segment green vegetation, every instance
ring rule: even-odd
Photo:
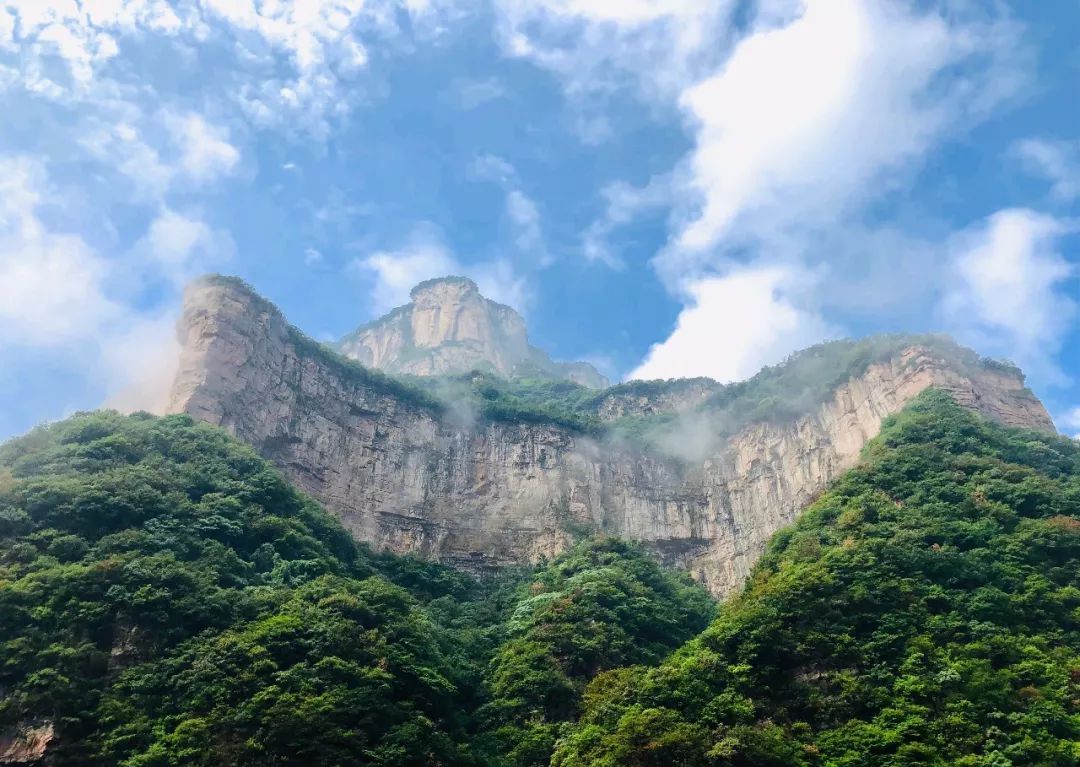
[[[511,735],[488,732],[505,724],[493,712],[515,706],[535,706],[528,690],[506,686],[507,660],[525,640],[568,679],[566,716],[575,711],[579,693],[592,674],[620,663],[657,660],[705,624],[711,603],[699,588],[660,568],[640,550],[620,544],[582,544],[539,572],[514,572],[487,584],[436,564],[371,552],[357,545],[338,523],[287,484],[271,466],[222,431],[184,417],[121,416],[106,412],[77,416],[0,446],[0,736],[44,721],[55,725],[58,736],[49,764],[142,767],[173,765],[508,765],[496,748]],[[546,609],[536,600],[541,591],[550,595]]]
[[[493,763],[526,767],[548,765],[555,741],[579,712],[584,684],[603,671],[634,663],[656,663],[703,628],[713,615],[714,603],[700,587],[693,584],[686,575],[662,570],[640,546],[612,540],[584,542],[560,557],[519,590],[517,605],[507,621],[508,640],[496,652],[486,680],[492,699],[478,714],[482,727],[491,734],[486,741]]]
[[[223,432],[179,416],[159,419],[102,413],[77,417],[35,432],[0,448],[0,690],[0,725],[45,719],[56,723],[64,749],[55,756],[57,765],[337,764],[365,753],[363,764],[423,764],[435,753],[444,763],[471,764],[462,723],[454,715],[466,701],[459,671],[468,666],[446,657],[456,638],[433,622],[405,590],[375,575],[378,563],[359,548],[337,522],[291,488],[273,468]]]
[[[464,409],[492,422],[550,423],[598,438],[606,438],[668,453],[667,445],[684,443],[688,423],[715,441],[753,423],[786,423],[808,413],[829,399],[839,385],[864,373],[871,365],[894,359],[908,346],[921,345],[949,362],[958,371],[974,373],[981,369],[990,369],[1023,378],[1023,374],[1011,363],[984,358],[944,336],[898,334],[829,342],[810,347],[744,381],[723,385],[706,378],[624,382],[600,391],[566,381],[539,377],[507,379],[478,370],[466,375],[430,378],[408,377],[409,384],[443,403],[447,410]],[[702,403],[684,412],[661,412],[642,416],[630,415],[607,423],[601,419],[601,408],[610,401],[634,402],[642,397],[653,401],[703,389],[713,391]]]
[[[548,564],[483,582],[433,563],[368,551],[260,458],[219,430],[182,416],[83,414],[0,446],[0,738],[24,726],[56,725],[50,765],[99,767],[369,765],[433,767],[902,767],[1071,767],[1080,761],[1080,445],[1068,439],[990,425],[932,390],[887,424],[859,467],[842,477],[792,527],[776,535],[742,594],[718,608],[687,576],[662,569],[640,546],[612,540],[585,540]]]
[[[1069,767],[1080,762],[1080,446],[1071,440],[990,425],[961,409],[942,393],[928,392],[889,424],[868,450],[866,464],[849,473],[807,511],[796,526],[777,535],[742,595],[723,606],[715,623],[660,666],[621,669],[599,675],[584,693],[585,712],[552,761],[557,767],[675,765],[890,767],[915,764],[966,767],[1029,765]]]

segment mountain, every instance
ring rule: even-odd
[[[554,362],[545,352],[530,345],[524,320],[514,309],[483,297],[474,281],[461,277],[446,277],[425,281],[412,289],[409,304],[395,309],[383,317],[361,327],[346,336],[335,346],[343,355],[370,367],[397,374],[438,375],[484,370],[506,377],[545,377],[569,380],[587,387],[603,388],[609,383],[592,365],[582,362]]]
[[[618,541],[585,542],[540,570],[509,574],[503,581],[479,584],[457,570],[370,552],[249,448],[222,431],[180,415],[160,418],[104,412],[74,416],[0,447],[0,764],[42,767],[299,767],[351,765],[370,767],[497,767],[532,719],[529,712],[545,692],[560,723],[575,717],[584,685],[598,672],[628,663],[657,662],[708,624],[714,603],[683,574],[665,571],[640,548]],[[554,742],[545,729],[542,746],[549,754]],[[556,671],[537,681],[529,670]]]
[[[1074,441],[1041,433],[1003,428],[962,409],[943,392],[931,390],[886,423],[859,466],[839,479],[789,528],[776,535],[742,593],[720,607],[720,615],[708,629],[659,665],[627,668],[599,675],[584,693],[585,706],[577,726],[561,740],[552,767],[675,765],[682,767],[893,767],[917,765],[1070,767],[1080,763],[1080,446]]]
[[[855,461],[885,420],[930,386],[947,391],[959,403],[1006,425],[1053,432],[1052,422],[1015,367],[981,358],[947,340],[931,336],[895,336],[817,346],[745,382],[724,387],[711,381],[631,382],[598,391],[563,381],[516,381],[481,373],[402,380],[362,365],[312,341],[287,323],[279,310],[236,279],[214,277],[189,287],[180,324],[182,354],[169,409],[222,427],[249,444],[325,506],[356,538],[384,551],[413,553],[474,572],[553,558],[579,538],[600,534],[642,542],[667,563],[685,569],[717,595],[731,594],[744,582],[772,534],[795,520],[800,510]],[[473,290],[458,280],[452,290],[471,295]]]
[[[718,607],[686,574],[665,569],[639,544],[587,538],[540,567],[511,568],[483,581],[431,562],[371,552],[250,448],[218,429],[188,417],[84,413],[0,445],[0,764],[27,767],[333,767],[616,767],[897,767],[901,765],[1074,767],[1080,757],[1080,448],[1072,439],[988,422],[939,389],[924,391],[886,421],[856,467],[836,478],[795,523],[775,534],[744,588]]]

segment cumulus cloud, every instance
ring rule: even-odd
[[[181,213],[169,208],[162,208],[152,220],[145,235],[135,247],[135,255],[142,259],[142,269],[152,268],[177,287],[215,266],[219,266],[229,259],[233,250],[232,240],[226,233],[214,230],[197,215],[190,213]]]
[[[204,117],[195,112],[182,115],[169,114],[166,118],[174,142],[180,149],[179,163],[185,175],[197,184],[213,181],[232,172],[240,161],[240,152],[228,141],[228,132],[223,128],[209,124]]]
[[[812,310],[801,308],[792,300],[792,289],[806,277],[784,268],[773,266],[737,270],[725,275],[701,279],[686,285],[689,300],[677,319],[675,329],[666,340],[651,347],[644,361],[629,377],[639,379],[708,376],[722,382],[741,380],[752,375],[765,365],[777,363],[792,351],[838,335],[838,331]]]
[[[943,318],[959,337],[987,352],[1011,357],[1035,373],[1060,382],[1063,376],[1053,360],[1077,310],[1076,302],[1063,291],[1063,282],[1076,276],[1076,269],[1059,253],[1060,238],[1070,230],[1066,222],[1028,209],[1010,209],[996,213],[986,221],[957,236],[951,246],[950,271],[954,281],[940,304]]]
[[[108,272],[108,264],[79,236],[50,230],[39,215],[45,199],[52,196],[44,167],[27,157],[0,158],[0,282],[4,287],[0,294],[0,319],[4,326],[3,340],[5,346],[61,347],[91,339],[96,328],[116,318],[122,309],[105,295],[104,285]]]
[[[444,244],[431,238],[417,236],[403,247],[391,250],[382,250],[352,261],[348,267],[351,272],[373,278],[371,293],[374,313],[380,314],[408,302],[411,289],[425,279],[457,274],[460,265]]]
[[[980,18],[969,21],[880,0],[808,0],[792,14],[769,18],[742,39],[718,71],[683,91],[678,99],[695,131],[695,146],[683,170],[686,186],[699,202],[684,214],[671,247],[658,259],[662,272],[678,277],[686,270],[711,263],[717,248],[769,247],[786,237],[804,252],[818,230],[852,224],[870,203],[911,178],[925,156],[952,130],[964,129],[1015,88],[1017,77],[995,77],[1015,47],[1008,20]]]
[[[564,40],[593,40],[606,55],[634,57],[641,51],[611,43],[628,33],[656,48],[646,61],[662,75],[639,74],[631,61],[624,64],[638,81],[651,83],[650,98],[670,101],[682,114],[694,147],[678,165],[642,188],[616,183],[606,189],[606,212],[583,235],[585,257],[619,267],[609,243],[614,233],[642,210],[665,205],[670,212],[670,242],[652,261],[667,288],[688,303],[669,342],[657,345],[635,374],[708,373],[710,354],[692,354],[691,339],[707,343],[709,318],[724,317],[732,296],[723,287],[758,274],[756,306],[775,307],[779,323],[803,311],[815,337],[828,327],[821,318],[830,302],[825,295],[803,296],[793,305],[766,276],[781,272],[827,274],[840,291],[849,277],[823,243],[866,238],[865,213],[886,196],[912,182],[925,159],[948,138],[969,128],[1018,91],[1027,71],[1015,23],[997,7],[897,3],[886,0],[785,0],[759,3],[745,24],[736,24],[726,9],[714,12],[709,33],[699,39],[695,29],[678,33],[699,10],[675,4],[631,4],[618,8],[568,0],[524,15],[533,26],[509,25],[521,35],[518,51],[555,70],[591,71],[589,54],[543,33],[553,28],[562,30]],[[774,357],[797,349],[806,339],[778,334],[775,347],[760,340],[756,323],[734,323],[724,329],[728,336],[744,334],[746,348],[769,347]],[[901,280],[904,262],[877,260],[874,268]],[[924,305],[934,300],[930,281],[917,298]],[[577,87],[574,74],[563,74],[570,89]]]

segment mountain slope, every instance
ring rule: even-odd
[[[423,763],[431,755],[452,764],[471,764],[461,722],[453,717],[462,704],[457,668],[444,654],[439,632],[405,591],[374,575],[375,564],[331,517],[290,487],[272,467],[219,430],[180,416],[158,419],[102,413],[76,417],[0,447],[0,756],[0,763],[35,763],[43,751],[50,765],[336,764],[366,752],[369,764]]]
[[[659,667],[615,671],[598,677],[585,694],[586,714],[551,762],[559,767],[664,765],[841,766],[957,765],[961,767],[1027,765],[1066,767],[1080,763],[1080,446],[1068,439],[1003,428],[975,417],[940,392],[926,392],[902,414],[890,419],[868,450],[864,464],[846,474],[791,527],[777,534],[742,594],[722,607],[720,617],[700,636]]]
[[[353,535],[379,549],[416,554],[469,570],[483,570],[554,557],[580,536],[598,533],[639,541],[722,596],[741,585],[771,534],[794,519],[803,506],[857,459],[860,449],[879,429],[881,421],[931,385],[947,390],[961,403],[1007,424],[1053,430],[1048,414],[1024,384],[1021,372],[934,337],[897,337],[822,345],[742,384],[723,387],[713,382],[633,382],[597,392],[564,382],[506,381],[487,377],[398,379],[339,356],[292,328],[278,310],[238,281],[215,277],[190,286],[180,327],[183,353],[169,408],[224,427],[251,445],[343,521]]]
[[[616,542],[581,545],[539,572],[511,573],[509,579],[481,585],[456,570],[391,555],[373,555],[255,453],[222,431],[186,417],[121,416],[107,412],[76,416],[0,446],[0,764],[43,767],[188,766],[502,765],[499,747],[533,724],[534,688],[511,682],[522,646],[537,650],[530,657],[559,672],[566,719],[578,708],[581,688],[597,672],[628,661],[659,660],[707,623],[713,602],[683,574],[664,572],[642,549]]]
[[[608,382],[592,365],[582,362],[561,363],[552,361],[547,354],[529,343],[524,319],[513,309],[483,297],[473,281],[460,277],[446,277],[422,282],[411,291],[409,304],[395,309],[388,314],[353,331],[336,345],[342,354],[367,366],[397,374],[434,375],[469,372],[473,370],[490,371],[503,377],[535,376],[569,380],[589,388],[603,388]]]

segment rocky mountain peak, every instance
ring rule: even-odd
[[[443,301],[449,299],[459,299],[465,296],[474,294],[480,296],[479,288],[476,283],[467,277],[455,276],[447,276],[423,281],[412,288],[410,292],[410,298],[413,303],[419,303]]]
[[[384,316],[357,329],[339,342],[338,349],[342,354],[367,366],[398,374],[439,375],[482,370],[508,378],[539,377],[570,380],[594,388],[601,388],[608,383],[590,364],[582,362],[563,363],[553,361],[548,354],[529,343],[525,321],[516,310],[483,297],[475,282],[465,277],[450,276],[423,281],[411,290],[409,304],[396,308]]]

